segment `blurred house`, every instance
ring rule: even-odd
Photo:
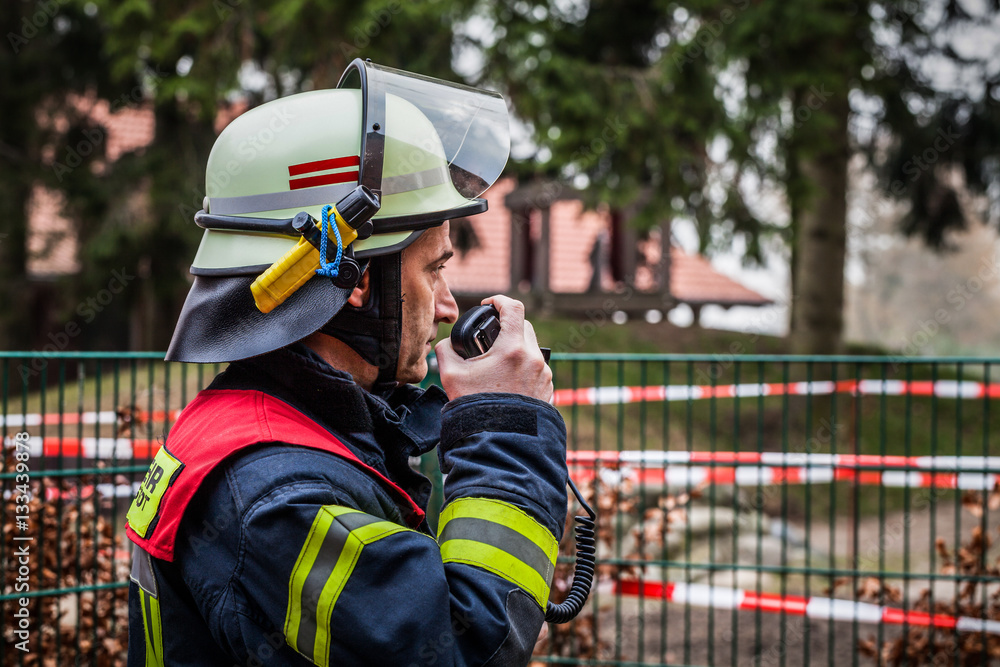
[[[29,279],[41,281],[64,275],[73,275],[80,270],[78,255],[78,240],[72,223],[61,215],[62,203],[61,193],[37,185],[29,203],[29,224],[27,246],[27,271]],[[154,140],[155,120],[153,109],[148,104],[112,106],[108,101],[91,97],[73,96],[72,101],[78,112],[88,117],[99,132],[87,141],[88,146],[77,146],[87,151],[102,150],[107,161],[113,162],[126,153],[144,148]],[[237,102],[221,107],[215,119],[215,130],[218,134],[230,122],[248,108],[245,103]],[[68,123],[65,118],[39,118],[40,122],[52,123],[56,130],[65,130]],[[50,155],[47,159],[55,161],[56,155]]]
[[[664,313],[681,303],[691,306],[696,322],[702,306],[713,304],[721,307],[770,305],[772,301],[713,269],[707,258],[689,254],[671,243],[668,223],[643,235],[628,226],[624,216],[605,207],[586,211],[577,193],[556,183],[535,183],[519,187],[514,178],[499,179],[484,195],[489,202],[488,212],[471,218],[452,221],[452,239],[458,253],[445,272],[462,309],[477,304],[483,297],[498,293],[514,294],[531,308],[569,316],[580,316],[596,310],[624,312],[631,317],[644,317],[650,310]]]
[[[61,193],[36,185],[29,202],[29,218],[27,240],[27,274],[30,279],[42,281],[63,275],[79,273],[78,240],[73,224],[61,215],[62,203]],[[124,106],[113,111],[109,102],[105,100],[75,96],[73,102],[79,112],[86,114],[101,131],[89,137],[78,147],[87,152],[102,149],[106,159],[113,162],[123,154],[147,146],[154,138],[155,125],[153,110],[148,107]],[[65,130],[68,122],[64,117],[42,121],[54,123],[56,130]],[[53,155],[49,159],[54,161],[57,157]]]
[[[688,254],[670,243],[669,223],[642,235],[629,227],[623,215],[606,207],[586,211],[577,193],[558,183],[532,183],[519,187],[513,178],[502,178],[485,193],[490,209],[482,215],[452,221],[452,237],[458,251],[446,273],[462,308],[479,303],[482,297],[498,293],[515,294],[532,309],[579,317],[595,310],[625,312],[631,317],[643,317],[650,311],[666,312],[678,304],[689,304],[696,318],[704,305],[737,306],[765,306],[772,301],[714,270],[704,257]],[[73,225],[60,215],[60,194],[38,186],[30,202],[28,277],[38,281],[79,272],[78,241]],[[113,113],[106,101],[83,101],[97,126],[104,128],[107,160],[114,160],[125,152],[142,148],[152,141],[155,129],[152,109],[132,106]],[[227,110],[215,123],[218,132],[241,110]]]

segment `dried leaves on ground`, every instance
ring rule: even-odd
[[[126,662],[128,618],[127,587],[93,588],[128,581],[128,555],[123,547],[121,531],[112,528],[110,507],[95,492],[93,479],[78,478],[71,481],[48,477],[43,485],[37,473],[29,483],[28,514],[17,513],[14,480],[3,480],[3,492],[5,508],[2,528],[4,548],[0,562],[5,578],[4,591],[16,591],[21,564],[28,568],[26,581],[32,593],[44,590],[80,589],[61,594],[29,598],[29,653],[24,653],[15,646],[19,641],[12,623],[4,623],[1,664],[23,664],[29,667],[60,667],[64,665],[91,665],[95,667],[124,667]],[[20,563],[11,545],[28,545],[27,564]],[[3,471],[13,471],[15,467],[12,450],[5,452]],[[8,620],[15,611],[16,600],[4,603],[4,615]],[[33,537],[31,541],[14,541],[15,536]],[[27,521],[26,530],[19,528],[18,519]]]

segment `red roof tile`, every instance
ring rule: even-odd
[[[106,143],[104,148],[107,159],[114,162],[124,153],[145,147],[152,142],[155,132],[155,117],[151,106],[147,104],[131,105],[124,105],[116,102],[113,110],[110,101],[87,96],[73,96],[69,99],[78,112],[88,116],[93,123],[101,127],[107,135],[102,138]],[[56,127],[65,125],[65,119],[56,119]]]
[[[679,301],[694,305],[712,304],[727,305],[749,305],[753,306],[770,304],[772,301],[713,269],[708,260],[699,255],[690,255],[677,247],[671,247],[671,281],[670,290],[673,297]]]
[[[515,187],[513,179],[506,178],[499,181],[484,194],[490,205],[489,212],[470,219],[481,243],[480,247],[450,261],[446,273],[451,288],[458,294],[502,293],[510,290],[510,242],[511,214],[504,206],[504,199]],[[550,209],[550,288],[557,293],[583,293],[588,287],[592,276],[591,253],[597,235],[610,227],[610,216],[606,210],[586,211],[579,200],[565,199],[553,202]],[[696,305],[712,303],[723,305],[766,305],[771,301],[713,269],[709,261],[699,255],[689,255],[674,246],[671,250],[671,294],[676,300]],[[648,265],[637,267],[636,286],[639,290],[655,291],[657,279],[650,267],[657,265],[660,259],[659,235],[654,232],[649,239],[639,242]],[[535,211],[531,219],[533,239],[539,236],[540,216]],[[606,268],[601,282],[606,290],[612,287],[610,271]]]

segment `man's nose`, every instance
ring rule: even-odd
[[[456,322],[459,314],[458,306],[446,281],[442,280],[435,296],[435,322],[443,322],[452,324]]]

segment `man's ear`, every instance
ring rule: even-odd
[[[356,308],[361,308],[368,300],[370,293],[370,287],[369,272],[366,268],[357,286],[352,291],[347,303]]]

